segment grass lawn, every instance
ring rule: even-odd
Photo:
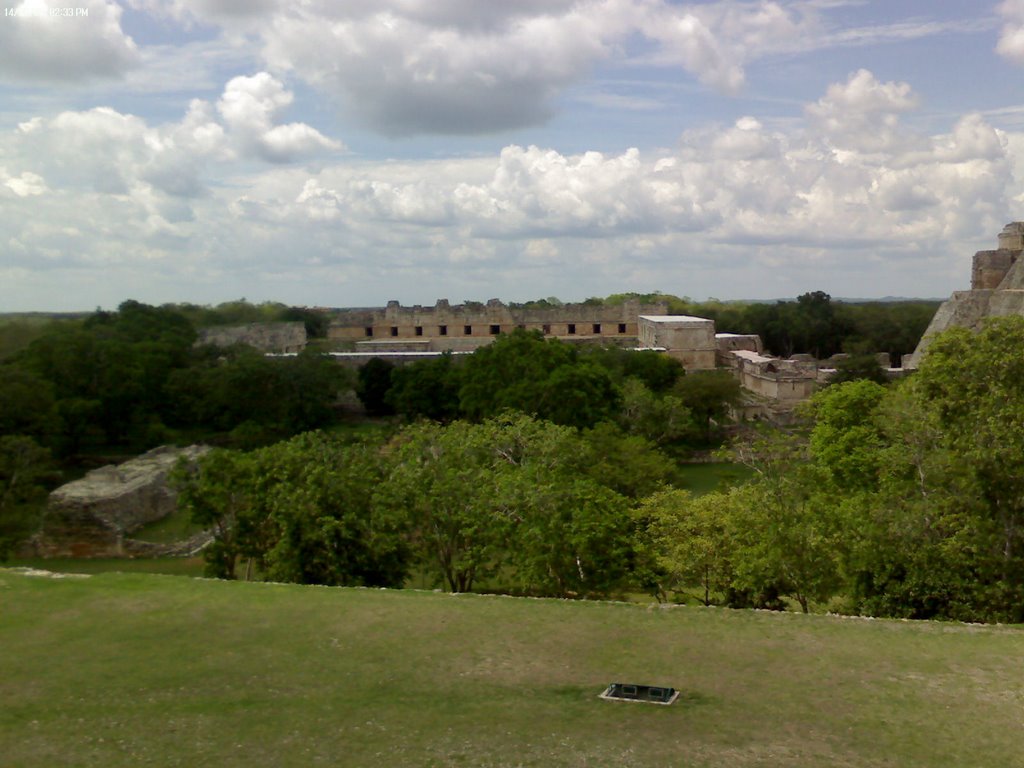
[[[642,766],[1021,766],[1024,629],[847,619],[822,616],[391,591],[220,582],[140,574],[109,574],[57,579],[0,570],[0,763],[6,766]],[[612,681],[672,685],[683,692],[672,707],[601,701],[596,695]]]

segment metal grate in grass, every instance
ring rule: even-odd
[[[666,687],[632,684],[612,683],[600,694],[600,698],[612,701],[626,701],[670,705],[679,697],[679,692],[671,687]]]

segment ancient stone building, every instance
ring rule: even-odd
[[[209,449],[200,445],[182,449],[164,445],[119,465],[110,465],[89,472],[82,478],[57,488],[50,495],[41,530],[32,543],[37,555],[47,557],[106,557],[139,554],[147,548],[140,542],[134,547],[130,535],[146,524],[164,518],[176,509],[176,493],[168,486],[167,477],[179,458],[196,459]]]
[[[716,365],[717,346],[714,321],[704,318],[679,315],[645,315],[638,316],[638,347],[664,349],[666,354],[679,360],[687,371],[715,369]]]
[[[308,342],[304,323],[300,321],[292,322],[273,322],[226,326],[215,326],[199,329],[197,343],[225,347],[237,344],[246,344],[262,352],[269,353],[295,353],[303,350]]]
[[[730,352],[743,350],[760,354],[763,350],[762,340],[757,334],[715,333],[715,339],[718,356],[717,358],[719,365],[725,364],[723,358]]]
[[[636,301],[627,301],[619,305],[579,303],[552,307],[520,307],[492,299],[485,304],[473,302],[454,305],[441,298],[433,307],[403,307],[396,301],[389,302],[386,308],[339,310],[332,319],[328,334],[330,340],[352,343],[355,351],[372,353],[470,351],[491,342],[496,336],[519,328],[538,331],[547,336],[571,342],[636,345],[638,316],[643,313],[662,314],[667,310],[664,304],[642,305]]]
[[[571,343],[613,345],[639,349],[657,349],[681,361],[688,372],[725,367],[734,373],[748,394],[751,404],[738,415],[783,420],[790,418],[795,404],[809,397],[827,375],[814,360],[782,360],[764,356],[761,339],[755,335],[717,333],[712,319],[667,314],[665,304],[642,305],[633,300],[614,306],[587,303],[538,308],[518,307],[493,299],[484,304],[471,302],[453,306],[441,299],[432,307],[403,307],[395,300],[385,308],[336,310],[329,331],[329,339],[348,344],[353,351],[330,353],[341,363],[355,368],[376,357],[399,365],[448,352],[458,355],[467,354],[518,328],[540,331],[544,336]]]
[[[954,292],[950,298],[940,306],[914,353],[903,361],[903,367],[910,369],[917,367],[933,336],[953,327],[978,328],[984,319],[997,316],[1024,315],[1024,259],[1019,258],[1024,250],[1024,222],[1014,222],[1007,225],[998,236],[997,249],[978,252],[973,256],[971,290]]]

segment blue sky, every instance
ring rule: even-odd
[[[968,286],[971,254],[993,246],[1001,226],[1024,215],[1024,0],[991,3],[974,0],[777,0],[773,2],[686,2],[651,0],[71,0],[79,4],[9,0],[0,19],[0,311],[76,310],[115,306],[123,300],[212,303],[239,298],[327,306],[548,297],[575,300],[629,290],[728,299],[790,297],[815,289],[846,297],[943,296]]]

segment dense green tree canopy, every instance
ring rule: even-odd
[[[605,368],[579,360],[575,347],[553,340],[545,340],[539,332],[517,331],[499,336],[493,343],[475,351],[461,368],[460,407],[463,414],[473,420],[480,420],[497,415],[508,408],[560,423],[583,428],[614,417],[620,406],[619,394]]]

